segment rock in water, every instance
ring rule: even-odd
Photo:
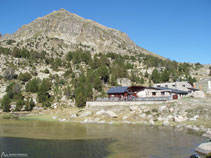
[[[194,154],[189,157],[191,158],[200,158],[200,156],[196,154]]]
[[[207,142],[209,143],[203,143],[198,146],[198,147],[194,150],[198,152],[206,155],[211,154],[211,142]]]

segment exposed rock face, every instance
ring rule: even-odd
[[[132,84],[130,79],[126,78],[118,78],[117,81],[118,84],[122,86],[131,86]]]
[[[154,55],[158,56],[136,45],[126,34],[114,29],[109,28],[99,24],[94,21],[83,18],[77,15],[73,14],[69,12],[64,9],[60,9],[49,14],[43,17],[38,18],[29,24],[23,26],[19,28],[17,32],[11,35],[4,35],[2,39],[12,39],[16,41],[12,46],[14,46],[25,47],[38,50],[46,50],[46,51],[54,49],[57,52],[63,52],[79,48],[83,49],[90,50],[95,53],[100,52],[114,52],[124,54],[129,54],[134,52]]]

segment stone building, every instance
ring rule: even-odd
[[[181,81],[183,82],[176,82],[166,83],[162,83],[154,84],[154,87],[158,87],[156,88],[163,87],[173,89],[175,89],[188,92],[194,90],[194,88],[191,84],[186,81]]]

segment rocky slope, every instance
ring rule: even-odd
[[[122,54],[141,53],[148,54],[161,57],[157,55],[148,51],[147,50],[136,45],[126,34],[114,29],[109,28],[97,23],[97,22],[91,20],[85,19],[75,14],[70,13],[64,9],[60,9],[49,14],[43,17],[38,18],[29,24],[25,25],[18,29],[15,33],[11,35],[7,34],[3,36],[0,44],[3,46],[8,45],[9,42],[10,47],[18,46],[19,47],[24,47],[29,49],[40,50],[44,50],[48,52],[53,51],[59,53],[77,49],[89,50],[93,53],[104,52],[113,52]]]

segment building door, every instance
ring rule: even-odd
[[[173,99],[176,100],[178,99],[178,95],[173,95]]]

